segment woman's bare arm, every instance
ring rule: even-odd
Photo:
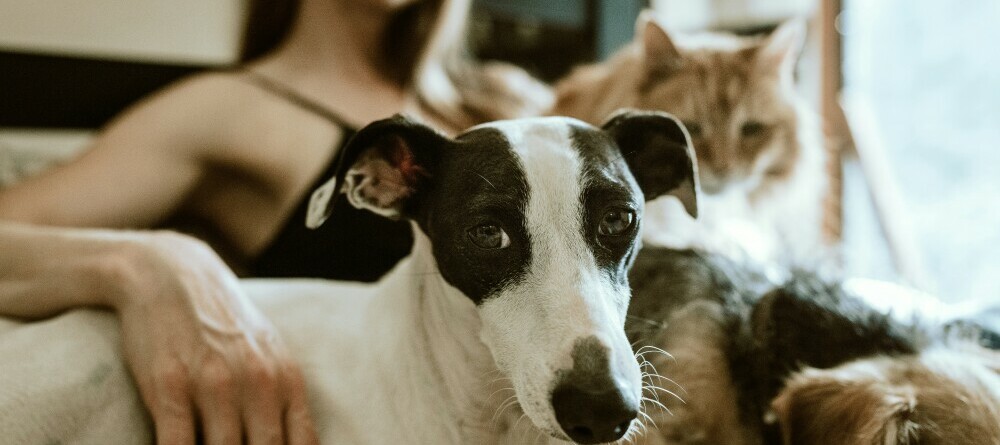
[[[272,326],[245,297],[234,274],[208,245],[193,238],[173,232],[75,229],[52,226],[151,227],[178,209],[206,171],[224,126],[215,114],[231,83],[204,77],[177,85],[137,105],[109,126],[83,157],[67,165],[0,192],[0,315],[36,319],[81,306],[100,306],[115,310],[121,320],[125,355],[156,428],[157,444],[195,444],[197,431],[202,431],[201,442],[209,444],[240,443],[243,436],[253,443],[313,444],[317,441],[307,408],[305,387],[301,374]]]
[[[105,231],[71,232],[0,222],[0,314],[29,319],[44,318],[73,307],[92,306],[112,307],[123,290],[121,275],[128,261],[131,240],[123,233],[114,233]]]
[[[306,390],[302,375],[274,328],[245,297],[235,276],[206,244],[186,236],[169,232],[136,232],[42,227],[0,222],[0,314],[30,319],[41,318],[80,306],[102,306],[116,310],[121,321],[125,356],[156,427],[157,443],[194,445],[199,428],[206,444],[241,443],[241,437],[253,438],[250,443],[317,444],[317,440],[308,409]]]

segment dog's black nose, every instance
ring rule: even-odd
[[[573,441],[583,444],[591,444],[615,441],[623,437],[638,414],[639,404],[635,396],[612,377],[612,371],[609,361],[609,349],[593,336],[575,341],[572,353],[573,365],[571,369],[560,371],[551,400],[557,420],[563,430]]]
[[[612,442],[624,436],[633,421],[637,417],[638,407],[626,401],[621,392],[613,386],[604,390],[594,391],[581,388],[571,384],[565,384],[556,388],[552,397],[552,402],[558,423],[567,435],[575,442],[585,444]]]

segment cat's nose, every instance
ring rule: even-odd
[[[723,191],[724,187],[720,183],[716,181],[704,181],[704,179],[701,183],[701,188],[704,193],[711,194],[717,194]]]

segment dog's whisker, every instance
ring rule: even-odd
[[[644,386],[642,390],[643,394],[647,392],[647,389],[650,389],[649,393],[656,402],[660,402],[660,400],[657,392],[652,390],[646,386]]]
[[[488,370],[482,373],[483,374],[479,377],[482,379],[489,377],[491,375],[502,374],[502,371],[499,369],[491,369],[493,370]]]
[[[655,423],[655,421],[649,416],[644,414],[641,419],[637,426],[635,435],[635,439],[645,436],[652,430],[655,430],[659,428]]]
[[[503,413],[509,408],[513,406],[517,403],[516,394],[502,401],[499,405],[491,419],[491,423],[494,427],[497,421],[501,418]]]
[[[513,429],[514,430],[516,431],[520,423],[523,419],[527,418],[527,414],[523,413],[522,414],[515,423]],[[523,443],[523,439],[525,438],[525,434],[527,434],[527,429],[523,430],[522,430],[520,434],[520,439],[522,439],[518,441]],[[530,418],[529,421],[530,423]]]
[[[670,383],[679,387],[680,389],[680,385],[676,382],[669,378],[655,372],[643,372],[643,378],[648,377],[650,382],[654,382],[653,378],[657,382],[661,382],[665,380]]]
[[[484,176],[481,174],[477,172],[472,172],[474,173],[489,185],[492,189],[497,190],[498,190],[496,186]]]
[[[638,353],[634,355],[636,360],[639,364],[641,368],[644,364],[645,364],[649,363],[649,359],[645,356],[645,353]]]
[[[498,422],[502,420],[508,409],[514,405],[512,404],[507,404],[497,410],[490,422],[491,426],[495,427],[498,426]]]
[[[644,436],[649,429],[649,425],[652,423],[655,428],[655,423],[649,415],[645,413],[641,413],[642,417],[638,423],[637,421],[637,426],[634,430],[634,439]]]
[[[504,376],[500,376],[491,380],[484,385],[488,388],[490,388],[500,383],[507,382],[508,384],[503,387],[512,389],[512,382],[509,378]]]
[[[643,417],[644,421],[650,422],[655,428],[656,426],[655,422],[649,414],[642,412],[638,413]],[[665,409],[668,414],[672,416],[673,415],[671,411],[669,409]]]
[[[659,382],[665,380],[671,384],[675,386],[686,395],[688,394],[687,390],[681,385],[677,382],[661,374],[653,363],[647,361],[642,363],[650,367],[653,371],[652,373],[648,374],[650,377],[658,379]]]
[[[642,351],[638,348],[636,348],[634,343],[631,345],[633,350],[633,354],[637,361],[645,359],[644,352]]]
[[[624,444],[632,443],[640,437],[641,432],[645,429],[645,425],[644,421],[640,418],[637,422],[633,423],[626,432],[624,436],[615,443]]]
[[[643,371],[644,372],[648,374],[658,374],[658,370],[656,368],[653,364],[653,363],[648,360],[644,360],[640,363],[640,367]],[[647,368],[653,371],[650,371],[652,372],[646,370]]]
[[[658,403],[660,400],[660,396],[651,388],[654,384],[652,377],[659,377],[658,375],[647,373],[649,372],[642,371],[642,376],[640,380],[642,382],[642,386],[640,394],[645,394],[648,390],[653,397]]]
[[[501,375],[501,376],[493,378],[489,383],[491,385],[504,380],[509,381],[507,382],[511,381],[509,377]]]
[[[651,363],[652,365],[652,361],[645,355],[651,352],[664,355],[669,359],[674,360],[674,356],[670,355],[667,351],[658,348],[656,348],[660,350],[652,349],[648,349],[642,352],[642,359]],[[657,357],[653,356],[654,360]]]
[[[656,378],[660,378],[661,376],[654,374],[643,374],[642,377],[643,388],[644,390],[646,386],[650,385],[654,385],[660,382],[657,381],[652,379]]]
[[[501,388],[493,392],[487,399],[487,403],[495,396],[500,393],[508,390],[513,391],[515,390],[513,388],[505,387],[506,388]],[[516,393],[515,395],[511,396],[512,397],[516,397]]]
[[[649,351],[656,350],[653,348],[659,349],[654,346],[647,344],[645,344],[636,349],[637,354],[638,353],[644,353]]]
[[[665,411],[669,411],[669,409],[663,404],[657,400],[647,398],[643,398],[643,401],[647,401],[656,405]]]
[[[640,367],[648,366],[649,367],[656,368],[653,365],[652,361],[643,356],[644,357],[640,357]]]
[[[638,350],[647,352],[650,351],[659,353],[668,357],[674,359],[673,355],[666,351],[661,348],[651,345],[644,345]]]
[[[648,362],[644,362],[643,365],[648,366],[653,370],[653,372],[643,371],[641,372],[642,380],[644,384],[642,390],[650,389],[655,399],[659,401],[658,395],[655,390],[657,389],[668,392],[678,398],[680,397],[668,390],[657,385],[657,383],[664,381],[664,380],[675,386],[686,395],[688,394],[685,388],[675,381],[658,373],[654,365]]]
[[[647,375],[652,379],[655,378],[657,383],[664,381],[666,381],[677,388],[686,395],[688,395],[688,391],[680,384],[672,379],[657,373]],[[652,380],[649,381],[652,383]]]
[[[625,318],[633,320],[659,328],[666,328],[666,323],[659,321],[652,320],[628,314]]]
[[[656,403],[660,403],[660,398],[659,394],[656,393],[656,391],[650,391],[649,394],[653,397],[647,397],[643,396],[643,399],[652,399],[652,401],[656,401]],[[645,394],[646,392],[646,388],[642,388],[642,393]]]
[[[653,368],[653,371],[649,371],[645,372],[644,376],[649,378],[649,381],[659,383],[665,380],[669,381],[671,383],[676,383],[671,380],[655,371],[655,368]]]
[[[665,388],[656,384],[651,380],[650,380],[648,385],[644,387],[655,391],[661,391],[669,394],[675,397],[680,398],[680,396],[672,391]],[[654,377],[666,379],[665,377],[659,376],[658,375]],[[687,395],[686,390],[684,395]]]
[[[641,437],[646,435],[650,429],[650,424],[652,424],[653,428],[658,428],[658,427],[653,420],[647,421],[644,419],[639,422],[639,427],[637,427],[637,436]]]
[[[686,404],[686,401],[681,397],[677,394],[673,392],[658,386],[654,385],[649,385],[649,389],[650,388],[656,391],[660,391],[665,393],[675,398],[679,401],[685,404]]]
[[[682,391],[687,395],[687,391],[677,383],[672,380],[657,373],[644,373],[642,380],[644,384],[642,388],[642,393],[646,393],[646,390],[650,390],[653,397],[657,402],[660,402],[657,391],[661,391],[675,398],[683,403],[687,402],[679,395],[654,383],[653,379],[666,380],[677,386]]]
[[[651,398],[657,402],[661,402],[658,394],[656,391],[649,387],[651,385],[644,385],[642,389],[641,394],[641,397],[646,398],[642,394],[646,394],[648,392],[652,396]]]
[[[516,405],[517,403],[516,396],[512,396],[504,401],[500,406],[497,413],[499,415],[508,409]]]

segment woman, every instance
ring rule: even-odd
[[[244,54],[250,61],[236,70],[200,74],[179,82],[133,106],[105,128],[80,160],[0,192],[0,267],[0,315],[35,319],[79,306],[103,306],[116,310],[121,319],[126,357],[155,423],[158,444],[193,444],[199,435],[206,444],[257,443],[315,443],[302,377],[271,326],[241,295],[233,268],[261,276],[310,276],[373,280],[408,252],[409,233],[393,224],[374,225],[356,215],[334,216],[324,234],[305,233],[301,216],[311,189],[325,174],[346,138],[367,122],[403,111],[453,131],[480,120],[534,113],[546,106],[547,91],[521,72],[504,66],[474,66],[462,57],[460,43],[469,0],[337,0],[257,1],[252,4]],[[107,230],[164,227],[180,221],[208,242],[174,232]],[[526,99],[538,92],[539,103]]]

